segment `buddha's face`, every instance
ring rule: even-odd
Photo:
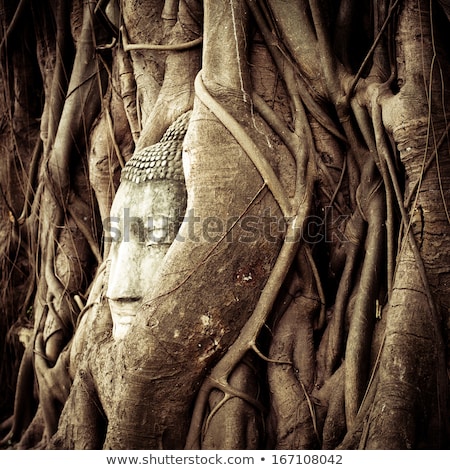
[[[105,239],[111,243],[108,260],[110,264],[107,293],[113,324],[113,339],[122,340],[127,333],[145,296],[151,291],[166,252],[176,236],[186,203],[184,184],[178,181],[157,180],[139,184],[125,180],[120,185],[112,206],[109,219],[105,224]]]

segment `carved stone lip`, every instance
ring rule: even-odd
[[[141,300],[114,300],[108,298],[111,314],[116,318],[113,318],[121,323],[126,323],[131,322],[136,315],[138,310],[141,305]]]

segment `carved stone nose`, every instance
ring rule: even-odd
[[[139,253],[139,245],[131,241],[124,241],[119,244],[116,250],[111,253],[111,263],[106,296],[112,300],[121,300],[136,301],[142,299],[142,292],[140,266],[141,253]]]

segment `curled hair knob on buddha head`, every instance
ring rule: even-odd
[[[182,162],[182,146],[189,122],[191,111],[188,111],[175,120],[168,128],[159,142],[136,152],[126,164],[122,170],[121,177],[121,181],[125,180],[139,184],[151,180],[173,180],[184,181],[183,167]]]

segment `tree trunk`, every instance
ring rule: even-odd
[[[11,448],[116,449],[389,449],[449,448],[449,413],[450,159],[447,108],[450,68],[448,44],[449,0],[312,1],[308,0],[112,0],[87,3],[77,0],[1,1],[0,172],[0,346],[3,356],[0,372],[0,446]],[[117,246],[110,236],[112,218],[120,212],[121,193],[148,223],[165,203],[185,204],[181,170],[175,186],[166,180],[140,191],[141,175],[159,165],[161,176],[182,148],[188,207],[172,245],[156,246],[159,262],[147,262],[148,240],[120,246],[126,269],[115,270]],[[190,114],[185,142],[171,124]]]
[[[259,231],[248,243],[244,240],[248,235],[241,221],[250,216],[258,222],[264,210],[269,209],[275,216],[279,213],[272,196],[265,189],[261,176],[236,141],[201,102],[196,101],[185,143],[185,161],[188,204],[185,221],[168,254],[158,281],[141,311],[130,335],[125,341],[120,361],[124,370],[105,444],[105,448],[183,448],[189,423],[189,409],[206,371],[233,342],[250,314],[266,281],[280,247],[280,240],[270,244]],[[202,79],[212,95],[255,137],[250,106],[242,100],[249,92],[249,73],[245,60],[248,53],[245,46],[246,21],[238,28],[232,23],[233,16],[245,20],[247,14],[241,2],[205,2],[205,25],[221,24],[224,29],[205,28]],[[267,147],[258,139],[262,151],[267,155]],[[172,392],[169,401],[164,400],[169,388]],[[161,370],[160,363],[167,363],[167,369]],[[223,48],[224,44],[234,44],[233,48]],[[223,31],[230,35],[224,42]],[[209,282],[214,277],[214,288]],[[236,63],[236,55],[242,58]]]

